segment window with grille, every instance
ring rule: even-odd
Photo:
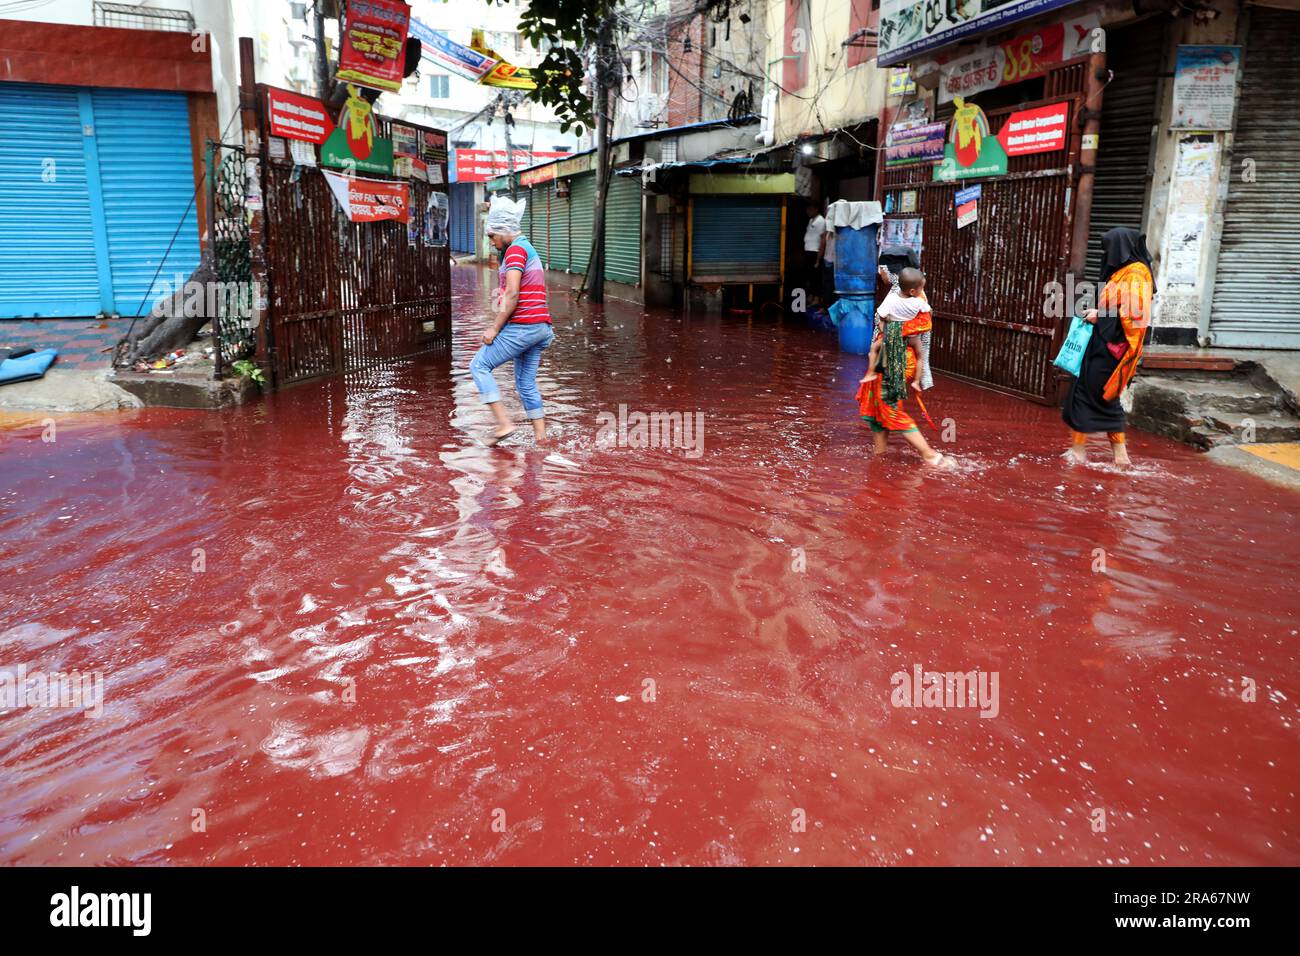
[[[184,10],[144,7],[134,4],[100,2],[96,1],[93,6],[94,25],[99,26],[193,33],[195,29],[195,20],[189,11]]]

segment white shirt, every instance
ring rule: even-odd
[[[826,233],[826,243],[823,257],[823,261],[828,264],[834,264],[835,260],[835,247],[836,233],[833,228],[827,228]]]
[[[822,235],[826,232],[826,223],[823,216],[817,215],[809,221],[805,231],[804,240],[804,250],[808,252],[819,252]]]
[[[930,311],[930,305],[926,299],[919,297],[905,297],[896,291],[891,291],[882,303],[877,313],[880,317],[897,322],[906,322],[916,318],[921,313]]]

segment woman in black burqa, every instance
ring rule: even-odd
[[[1134,229],[1119,227],[1107,231],[1102,238],[1104,256],[1100,279],[1103,287],[1095,309],[1090,309],[1081,317],[1095,326],[1084,353],[1079,376],[1073,381],[1063,401],[1062,417],[1073,433],[1069,454],[1075,461],[1086,461],[1087,434],[1105,431],[1109,438],[1115,463],[1128,465],[1125,430],[1126,418],[1119,396],[1131,382],[1142,353],[1153,291],[1152,258],[1145,244],[1145,236]]]

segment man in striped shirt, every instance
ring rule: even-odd
[[[516,386],[527,417],[532,423],[536,441],[544,441],[546,433],[543,403],[536,382],[541,353],[555,339],[547,303],[544,267],[529,240],[521,234],[520,228],[526,201],[515,202],[505,197],[493,198],[486,222],[486,233],[500,256],[498,307],[492,323],[482,333],[483,346],[475,355],[470,367],[476,386],[497,422],[489,444],[496,445],[517,430],[502,404],[500,391],[492,374],[494,368],[513,360]]]

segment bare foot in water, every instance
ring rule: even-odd
[[[886,435],[882,432],[876,432],[874,435],[874,451],[876,455],[881,455],[885,453],[887,446]]]
[[[1112,445],[1113,461],[1116,466],[1125,467],[1131,464],[1125,443],[1117,443]]]
[[[948,471],[956,469],[956,463],[950,456],[936,452],[934,458],[929,458],[925,459],[927,465],[936,469]]]
[[[1072,464],[1085,464],[1087,459],[1086,447],[1082,445],[1072,445],[1066,452],[1064,457]]]

